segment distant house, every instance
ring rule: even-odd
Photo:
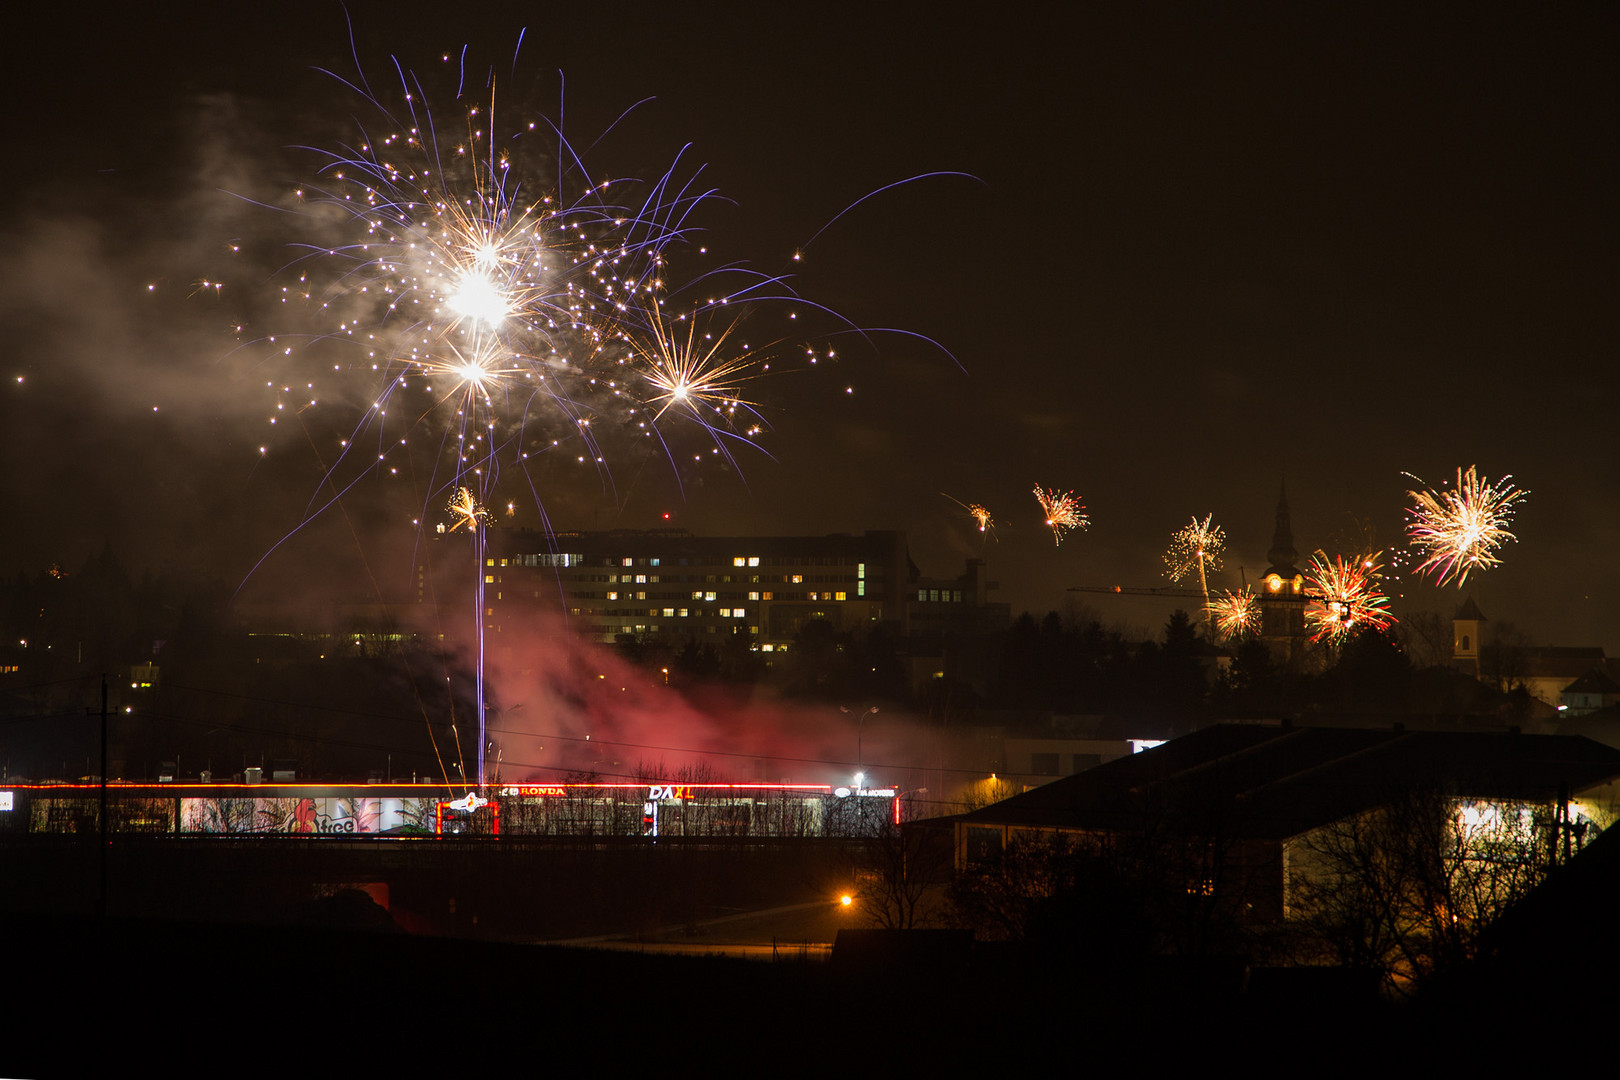
[[[1620,816],[1620,751],[1580,736],[1235,725],[1218,725],[1054,782],[954,819],[958,869],[994,863],[1014,845],[1065,838],[1077,844],[1104,844],[1148,835],[1173,839],[1188,893],[1210,896],[1254,923],[1285,921],[1309,877],[1325,830],[1380,814],[1407,792],[1441,792],[1464,835],[1485,828],[1545,829],[1545,844],[1581,844]]]
[[[1587,716],[1620,703],[1620,684],[1603,668],[1595,667],[1561,690],[1560,696],[1561,711],[1566,718]]]
[[[1562,698],[1565,688],[1606,663],[1602,647],[1531,647],[1525,651],[1525,668],[1522,681],[1528,693],[1537,700],[1555,708],[1563,704]]]

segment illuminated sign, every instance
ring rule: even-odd
[[[14,792],[10,791],[0,792],[0,811],[12,811],[14,808]]]
[[[649,789],[648,799],[652,801],[687,800],[692,798],[690,785],[653,785]]]
[[[516,788],[516,793],[521,796],[546,797],[566,797],[567,791],[564,785],[521,785]]]

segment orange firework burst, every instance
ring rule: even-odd
[[[1304,615],[1313,641],[1339,642],[1367,627],[1382,632],[1397,621],[1388,608],[1389,598],[1376,587],[1381,577],[1381,552],[1346,561],[1343,556],[1335,556],[1331,561],[1321,550],[1313,556],[1305,577],[1311,598]]]
[[[993,534],[995,523],[991,513],[987,508],[980,504],[974,503],[966,503],[941,491],[941,494],[966,510],[975,523],[980,532],[986,534]]]
[[[1226,591],[1225,595],[1209,603],[1206,608],[1218,631],[1226,638],[1238,638],[1254,633],[1259,629],[1260,615],[1258,600],[1249,586],[1244,586],[1240,592]]]
[[[1043,489],[1037,482],[1033,492],[1040,504],[1046,519],[1045,523],[1053,532],[1055,544],[1060,544],[1065,535],[1073,529],[1086,529],[1090,523],[1088,516],[1084,513],[1085,507],[1072,492],[1060,494],[1054,490]]]
[[[1475,465],[1465,471],[1459,467],[1455,489],[1408,491],[1415,504],[1409,510],[1408,539],[1426,556],[1416,569],[1418,573],[1432,573],[1440,586],[1454,580],[1460,588],[1471,571],[1482,571],[1500,563],[1494,550],[1516,537],[1508,530],[1514,506],[1529,494],[1511,484],[1509,475],[1495,485],[1478,477]]]
[[[469,529],[489,523],[490,515],[486,508],[479,503],[471,490],[466,487],[458,487],[447,508],[456,519],[448,531],[453,532],[465,524]]]

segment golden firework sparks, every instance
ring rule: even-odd
[[[1511,484],[1511,475],[1494,484],[1478,477],[1476,465],[1463,470],[1459,466],[1455,488],[1407,492],[1415,504],[1408,509],[1407,539],[1425,556],[1415,571],[1433,575],[1439,586],[1454,581],[1460,588],[1471,572],[1482,571],[1501,563],[1495,552],[1502,545],[1517,538],[1508,530],[1515,506],[1530,494]]]
[[[1204,608],[1207,619],[1211,610],[1207,573],[1211,570],[1220,571],[1225,540],[1224,529],[1213,524],[1211,514],[1201,521],[1194,516],[1189,523],[1172,534],[1170,546],[1163,556],[1166,566],[1166,576],[1173,582],[1179,582],[1196,570],[1204,601]]]
[[[1228,639],[1243,637],[1257,632],[1260,624],[1260,611],[1258,599],[1249,586],[1245,586],[1238,592],[1227,590],[1224,595],[1208,603],[1207,609],[1218,632]]]
[[[446,508],[456,518],[448,531],[453,532],[465,524],[470,529],[489,523],[490,515],[486,508],[480,504],[472,491],[466,487],[458,487]]]

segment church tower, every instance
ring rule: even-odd
[[[1280,490],[1272,545],[1267,554],[1269,565],[1262,578],[1259,599],[1261,618],[1260,636],[1271,648],[1275,658],[1288,662],[1296,661],[1303,652],[1305,641],[1305,584],[1303,575],[1296,565],[1298,554],[1293,541],[1289,508],[1284,485]]]
[[[1469,597],[1453,616],[1454,640],[1453,667],[1478,679],[1480,671],[1480,641],[1482,624],[1487,621],[1473,599]]]

